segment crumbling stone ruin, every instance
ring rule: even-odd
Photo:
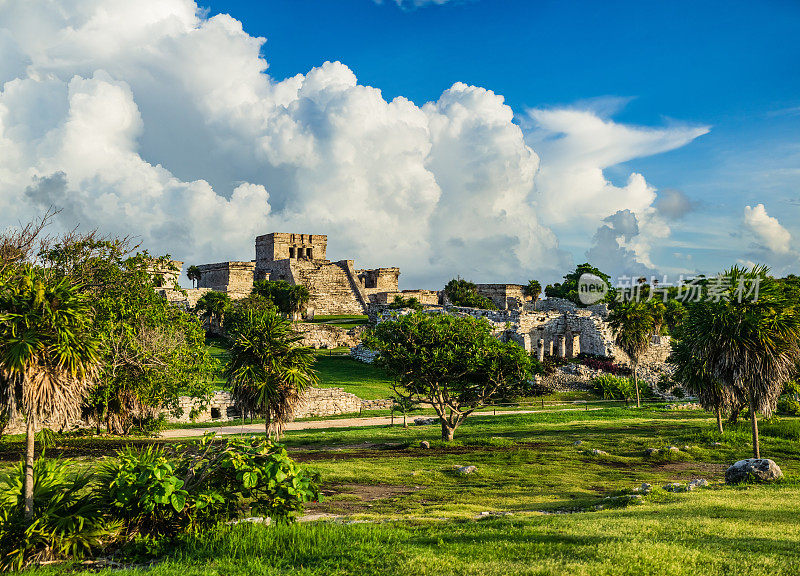
[[[510,289],[515,285],[488,285],[494,288],[483,293],[497,303],[504,297],[512,307],[496,310],[487,310],[446,305],[425,308],[428,313],[440,313],[471,316],[488,320],[492,324],[495,336],[504,340],[516,342],[527,351],[535,354],[540,362],[547,356],[566,358],[572,358],[582,353],[613,358],[616,363],[629,364],[629,358],[616,344],[612,330],[606,321],[608,310],[604,304],[580,308],[570,301],[554,298],[539,301],[534,305],[527,301],[518,306]],[[640,377],[652,385],[669,369],[665,363],[670,351],[669,337],[655,336],[650,349],[640,361]],[[588,370],[578,371],[571,365],[556,373],[552,387],[559,387],[568,381],[588,381],[592,375]],[[379,323],[411,310],[394,310],[385,305],[371,304],[369,308],[370,321]],[[374,359],[374,354],[361,346],[351,349],[351,356],[361,361],[370,362]]]
[[[224,262],[197,266],[200,270],[199,289],[227,292],[233,299],[243,297],[250,293],[254,281],[267,279],[273,281],[282,280],[307,287],[311,295],[308,307],[317,315],[365,314],[369,302],[391,302],[394,295],[417,296],[417,290],[412,294],[398,291],[399,268],[393,267],[370,269],[355,269],[353,260],[331,261],[327,259],[327,235],[288,233],[271,233],[255,238],[255,260]]]

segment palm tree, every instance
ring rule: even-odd
[[[265,415],[265,433],[271,438],[281,436],[284,424],[290,420],[304,390],[318,382],[314,369],[315,357],[312,349],[298,345],[302,337],[293,332],[291,321],[282,317],[274,310],[249,309],[244,311],[232,330],[231,338],[230,359],[225,371],[234,399],[243,412],[257,412]]]
[[[645,302],[630,301],[617,304],[610,313],[608,320],[609,324],[615,332],[617,345],[629,356],[633,370],[633,376],[636,393],[637,407],[641,407],[637,372],[640,359],[650,347],[654,326],[652,311]]]
[[[685,339],[676,339],[671,341],[672,351],[668,361],[676,367],[673,376],[674,381],[682,385],[691,393],[697,396],[701,405],[705,409],[715,413],[719,434],[723,433],[722,413],[723,409],[728,409],[737,403],[734,390],[726,386],[714,376],[712,367],[707,361],[696,354],[691,341],[691,334]]]
[[[195,313],[200,313],[202,317],[209,320],[209,328],[212,329],[215,325],[221,328],[224,316],[231,304],[231,299],[227,293],[221,292],[211,291],[201,297],[197,302],[195,309]]]
[[[0,368],[6,373],[4,397],[13,399],[26,417],[25,502],[25,515],[30,519],[33,513],[33,486],[34,444],[37,421],[45,419],[64,424],[71,418],[78,416],[81,403],[97,372],[99,359],[97,338],[90,329],[91,307],[85,296],[65,278],[54,280],[45,276],[42,270],[27,265],[20,268],[17,274],[7,280],[0,289]]]
[[[754,458],[760,458],[757,412],[771,416],[785,383],[791,379],[800,361],[800,313],[797,302],[788,297],[775,280],[767,275],[769,269],[761,265],[748,269],[736,266],[723,274],[729,286],[718,302],[708,298],[691,306],[684,324],[683,332],[691,335],[688,342],[695,354],[709,364],[713,376],[723,382],[736,395],[746,399],[750,411]],[[755,283],[759,286],[757,298],[741,297],[740,288]]]
[[[291,287],[289,300],[290,304],[290,315],[293,319],[297,319],[298,316],[310,299],[310,293],[307,287],[303,285],[294,285]]]
[[[201,277],[201,273],[200,269],[195,265],[191,265],[187,270],[186,274],[188,279],[192,280],[192,286],[194,287],[198,284]]]
[[[523,286],[522,290],[524,295],[530,297],[532,301],[533,306],[535,307],[536,303],[540,298],[542,290],[542,287],[539,281],[535,280],[529,280],[527,285]]]

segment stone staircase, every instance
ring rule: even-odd
[[[319,315],[344,314],[352,314],[357,315],[366,314],[366,305],[347,265],[347,261],[333,263],[314,261],[297,261],[292,263],[292,269],[295,281],[308,287],[311,294],[309,305]]]

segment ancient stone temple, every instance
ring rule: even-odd
[[[311,295],[308,306],[316,314],[366,314],[367,303],[381,299],[385,301],[389,293],[398,293],[399,268],[355,269],[353,260],[331,261],[327,259],[327,235],[286,233],[271,233],[255,238],[255,260],[249,262],[237,261],[200,265],[201,276],[198,284],[199,288],[226,292],[235,298],[249,295],[254,281],[267,279],[272,281],[283,280],[293,284],[301,284],[307,287]]]

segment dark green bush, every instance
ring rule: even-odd
[[[0,570],[17,570],[29,563],[68,558],[79,559],[100,549],[114,540],[121,527],[119,521],[108,520],[100,503],[92,494],[89,485],[91,477],[88,473],[75,475],[69,471],[75,466],[67,461],[40,459],[34,464],[34,516],[32,521],[25,519],[23,490],[24,464],[20,463],[0,476]]]
[[[594,391],[601,395],[606,399],[611,399],[628,401],[636,397],[636,387],[632,378],[615,376],[610,374],[603,374],[592,379],[591,384]],[[647,386],[640,380],[638,384],[640,395],[644,395],[647,390]]]
[[[290,458],[284,448],[261,438],[215,441],[212,433],[199,441],[167,450],[150,446],[120,451],[115,459],[104,464],[97,477],[98,494],[110,513],[124,522],[126,533],[130,535],[163,536],[170,538],[184,532],[195,532],[221,521],[247,514],[268,516],[278,523],[292,521],[305,502],[319,499],[316,475],[309,473]]]

